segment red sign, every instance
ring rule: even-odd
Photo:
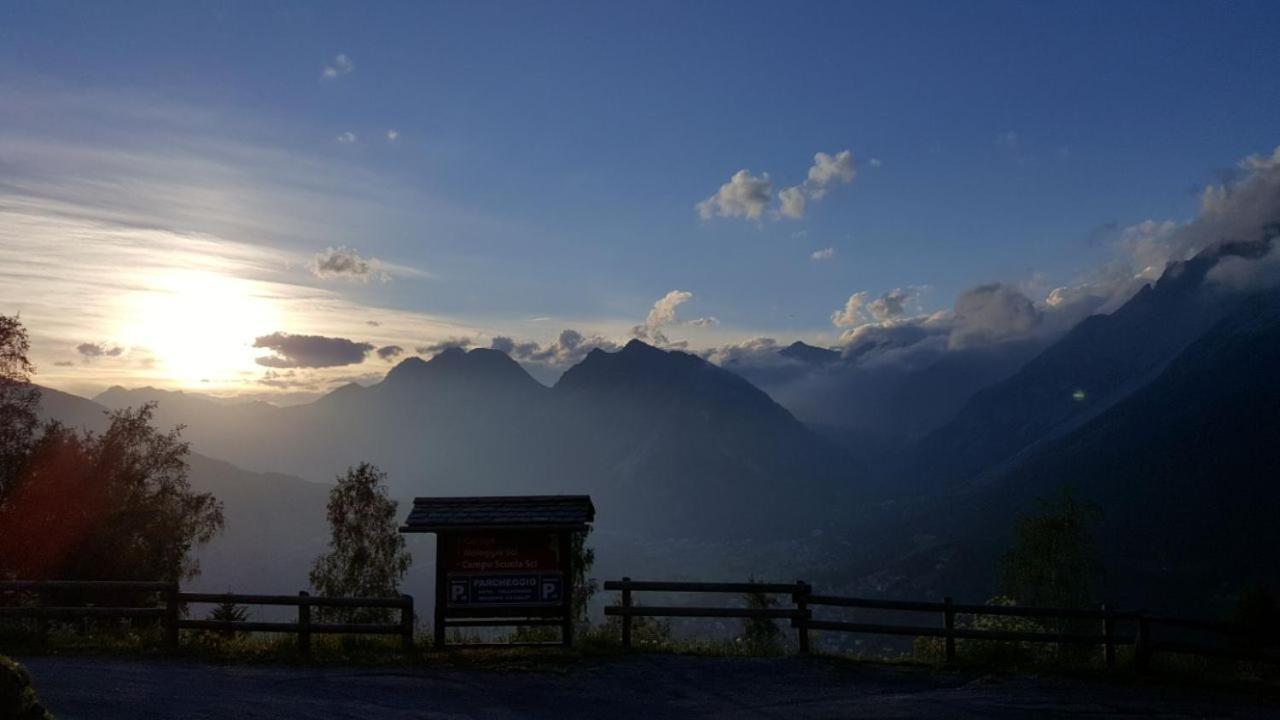
[[[489,533],[461,533],[449,536],[443,561],[445,573],[466,573],[470,574],[489,573],[556,571],[561,569],[559,553],[559,539],[557,534],[548,532],[493,532]]]
[[[483,533],[461,533],[447,537],[442,560],[447,586],[447,605],[457,607],[496,605],[519,606],[554,606],[563,603],[562,585],[563,581],[559,535],[548,532],[487,532]]]

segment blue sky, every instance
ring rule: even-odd
[[[997,281],[1025,287],[1029,296],[1079,281],[1113,258],[1120,227],[1195,216],[1200,188],[1219,181],[1240,159],[1280,145],[1280,52],[1277,3],[744,3],[184,3],[14,2],[0,8],[0,162],[4,200],[63,218],[69,205],[103,214],[128,206],[127,225],[173,233],[157,254],[192,236],[269,254],[248,270],[229,261],[212,271],[274,284],[272,293],[297,294],[274,328],[406,346],[467,334],[477,345],[498,334],[548,343],[566,326],[619,341],[671,290],[689,291],[680,318],[716,317],[718,324],[674,327],[664,334],[702,347],[757,336],[835,343],[831,315],[853,294],[919,286],[919,312],[945,310],[967,287]],[[62,306],[15,291],[0,297],[0,312],[24,311],[48,376],[74,388],[134,377],[164,383],[164,375],[78,358],[70,349],[84,341],[146,351],[108,312],[77,325],[33,327]],[[773,200],[759,219],[700,216],[695,207],[742,169],[769,176]],[[776,216],[777,192],[803,183],[816,153],[851,152],[854,177],[830,183],[799,219]],[[297,271],[313,253],[345,246],[385,268],[389,282],[342,282]],[[70,246],[94,243],[49,221],[39,230],[49,258],[9,274],[11,283],[79,262]],[[362,308],[403,333],[357,338]],[[104,302],[106,289],[64,304]],[[1,234],[11,253],[36,251]],[[88,272],[111,275],[109,254]],[[311,288],[331,304],[307,304]],[[158,263],[160,276],[182,263]]]

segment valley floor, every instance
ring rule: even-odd
[[[41,698],[60,720],[149,720],[163,718],[235,719],[349,718],[424,719],[608,718],[612,720],[667,718],[1005,718],[1037,717],[1104,718],[1131,716],[1174,718],[1232,717],[1249,718],[1277,717],[1280,707],[1275,702],[1210,691],[1104,683],[1063,677],[986,675],[972,672],[936,672],[925,668],[793,659],[754,659],[659,655],[587,659],[547,672],[502,672],[424,667],[370,669],[366,668],[218,665],[199,662],[96,658],[24,658]]]

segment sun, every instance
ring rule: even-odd
[[[246,372],[255,370],[253,340],[279,329],[280,314],[278,306],[261,283],[205,271],[170,271],[144,278],[141,289],[130,293],[125,303],[121,335],[131,348],[148,351],[154,360],[152,371],[179,385],[218,385],[241,382]]]

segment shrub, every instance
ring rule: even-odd
[[[52,717],[39,702],[31,682],[29,673],[19,664],[0,655],[0,716],[8,720],[52,720]]]

